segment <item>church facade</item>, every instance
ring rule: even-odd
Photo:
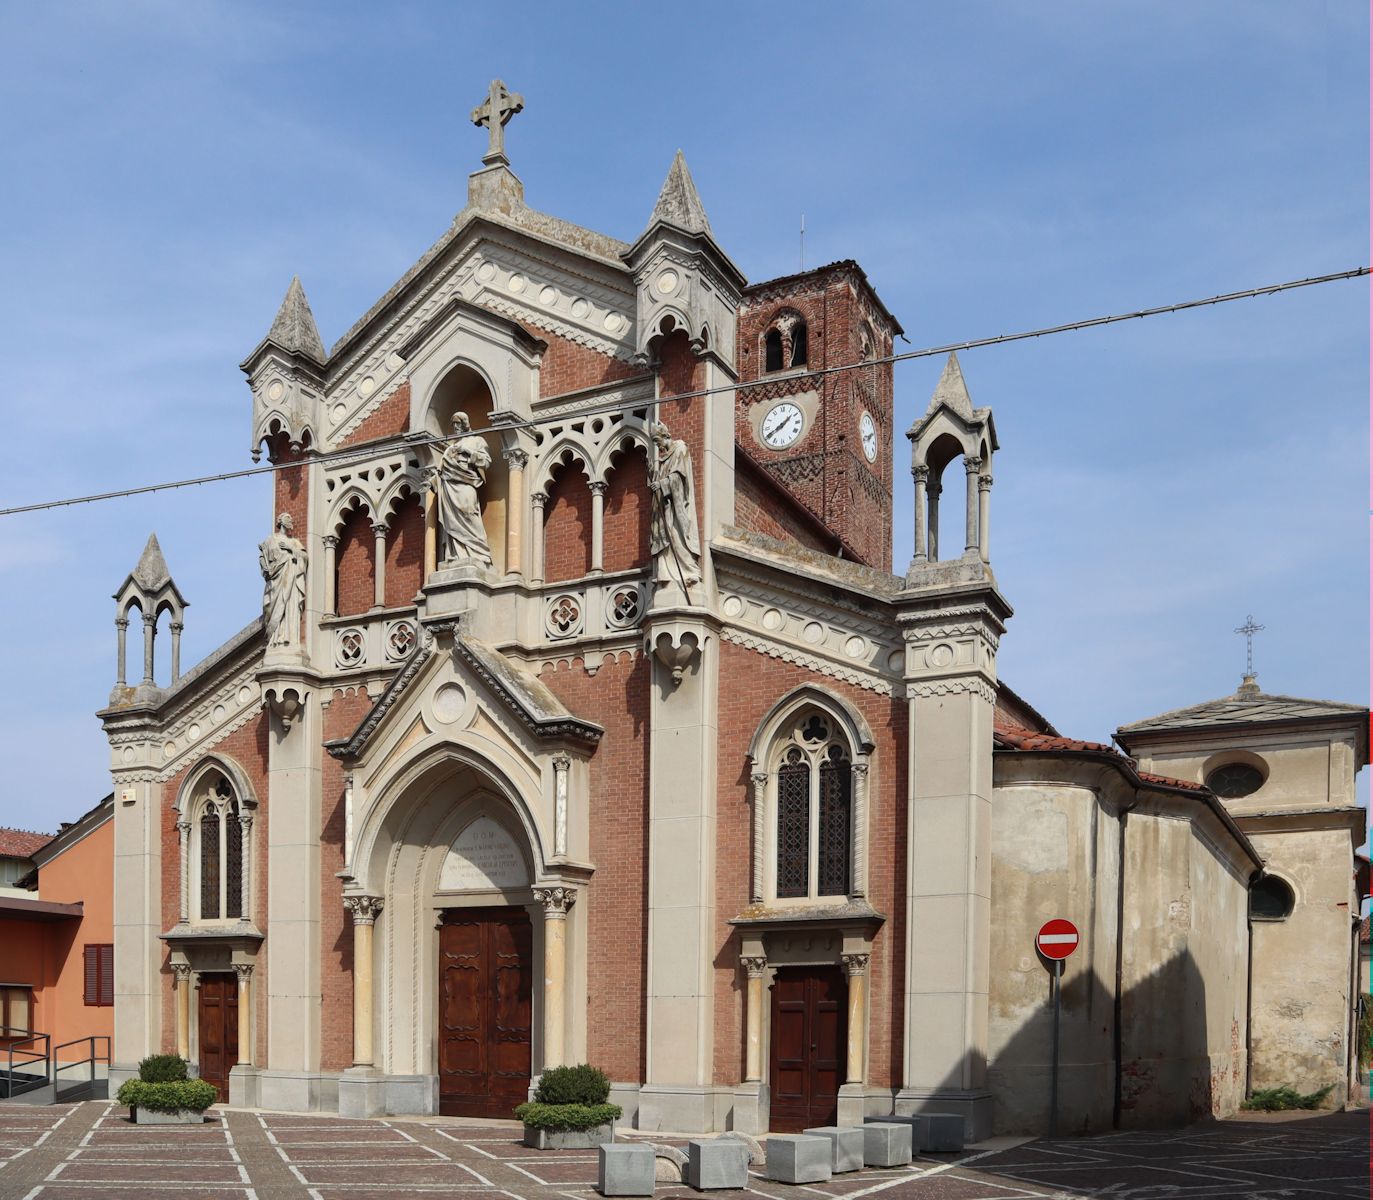
[[[154,538],[117,596],[120,672],[103,719],[113,753],[115,836],[115,1078],[158,1049],[185,1054],[229,1101],[285,1110],[508,1116],[546,1065],[589,1061],[607,1071],[628,1124],[660,1130],[787,1130],[895,1111],[959,1111],[973,1136],[1041,1125],[1047,1108],[1046,974],[1032,947],[1037,921],[1074,909],[1084,940],[1063,984],[1075,1063],[1065,1064],[1065,1125],[1098,1129],[1233,1110],[1247,1083],[1249,884],[1265,867],[1256,841],[1198,777],[1163,778],[1111,748],[1069,742],[996,679],[997,646],[1011,612],[990,568],[990,502],[997,438],[991,410],[975,407],[953,356],[925,413],[907,432],[916,487],[916,549],[902,573],[891,572],[895,410],[891,352],[901,328],[855,262],[749,284],[718,243],[680,153],[643,232],[629,244],[529,208],[503,150],[503,125],[523,102],[496,86],[474,119],[491,129],[491,147],[452,226],[406,275],[327,352],[298,280],[244,368],[252,393],[252,448],[274,464],[272,531],[259,548],[264,614],[184,675],[176,658],[185,605]],[[1178,986],[1197,1009],[1183,1039],[1142,1015]],[[172,679],[157,683],[155,633],[161,612],[171,614]],[[130,679],[127,632],[142,617],[143,680]],[[1187,889],[1207,892],[1205,918],[1172,907]],[[1339,761],[1350,782],[1367,755],[1366,735]]]

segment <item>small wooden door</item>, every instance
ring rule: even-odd
[[[770,1090],[770,1129],[774,1132],[796,1132],[806,1128],[836,1124],[838,1091],[844,1079],[846,1040],[846,978],[838,968],[810,967],[802,968],[779,968],[772,988]]]
[[[527,911],[517,908],[477,908],[449,911],[440,930],[438,1068],[441,1114],[510,1119],[514,1107],[527,1099],[532,1065],[532,929]]]
[[[230,1071],[237,1062],[238,1036],[238,992],[236,975],[211,973],[199,975],[198,996],[198,1032],[200,1077],[215,1086],[219,1103],[227,1103],[229,1098],[228,1080]]]

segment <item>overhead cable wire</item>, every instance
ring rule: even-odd
[[[926,347],[840,365],[804,370],[794,377],[813,378],[962,351],[1032,339],[1280,293],[1313,286],[1368,276],[1373,268],[1364,267],[1110,315],[1100,316],[1029,330]],[[238,470],[66,498],[0,508],[0,517],[10,516],[239,479],[315,464],[336,465],[375,457],[377,448],[374,442],[363,448],[315,454],[289,462],[266,464]],[[691,400],[758,388],[771,381],[759,380],[727,384],[649,399],[623,400],[577,409],[577,418],[639,409],[659,402]],[[532,429],[568,419],[566,414],[518,419],[505,418],[500,424],[472,428],[471,433],[496,432]],[[402,443],[408,447],[444,444],[454,439],[450,435],[405,436]],[[552,403],[563,397],[547,397],[541,403]]]

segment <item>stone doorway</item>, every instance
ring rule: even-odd
[[[445,1115],[510,1119],[514,1107],[527,1099],[532,1067],[532,989],[534,972],[531,922],[525,908],[477,907],[445,911],[439,937],[438,1028],[439,1112]]]
[[[199,976],[198,991],[198,1037],[200,1078],[212,1084],[216,1089],[218,1103],[229,1103],[229,1072],[238,1062],[238,997],[237,976],[229,973],[204,973]]]
[[[772,1132],[798,1132],[806,1128],[837,1123],[838,1095],[845,1069],[847,984],[842,971],[836,967],[780,967],[772,987],[770,1077],[771,1104],[769,1125]]]

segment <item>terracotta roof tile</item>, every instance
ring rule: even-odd
[[[1091,752],[1108,754],[1120,758],[1123,763],[1129,761],[1114,748],[1106,744],[1041,733],[1006,721],[997,720],[994,726],[994,744],[1001,749],[1035,752]],[[1143,782],[1198,792],[1208,791],[1203,784],[1136,770],[1137,777]]]
[[[0,856],[16,858],[27,858],[53,838],[52,834],[28,831],[0,826]]]

